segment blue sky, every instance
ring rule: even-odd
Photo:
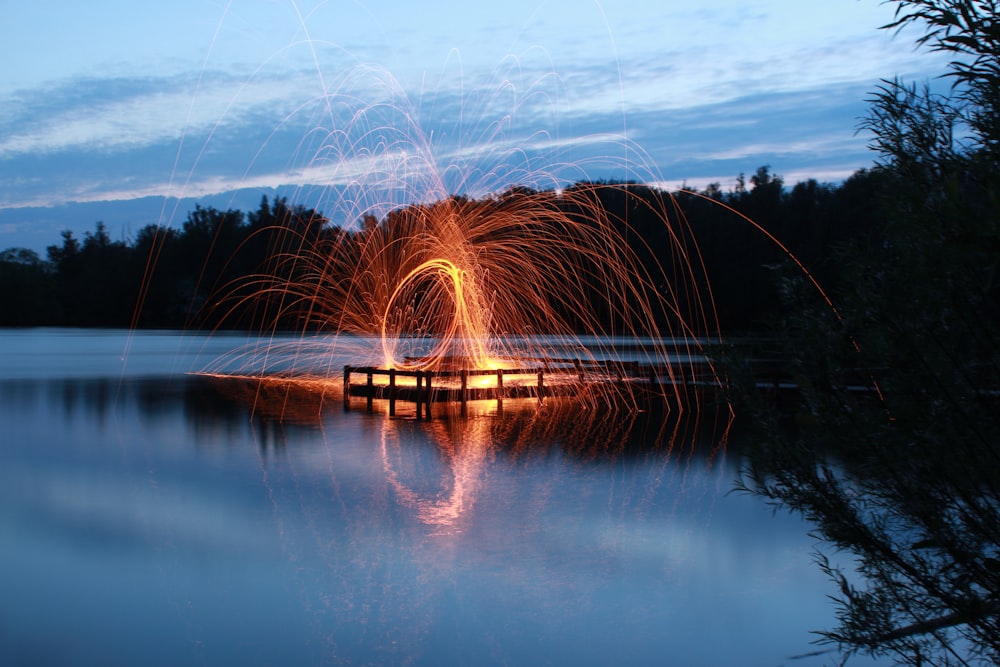
[[[435,1],[183,0],[156,2],[33,0],[0,7],[0,248],[23,245],[41,251],[67,227],[79,235],[103,219],[114,236],[126,238],[147,223],[180,224],[194,201],[246,209],[278,191],[341,220],[453,191],[479,195],[516,184],[549,187],[584,178],[630,178],[666,185],[720,183],[729,188],[738,174],[768,164],[790,184],[808,178],[836,182],[873,160],[856,128],[867,97],[881,77],[926,80],[944,71],[941,59],[913,48],[913,37],[877,29],[892,17],[892,7],[875,0],[646,1],[612,2],[516,0],[494,5]]]

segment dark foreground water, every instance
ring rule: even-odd
[[[584,414],[548,405],[479,406],[472,416],[415,421],[406,409],[396,418],[298,394],[280,404],[239,384],[187,375],[246,339],[96,331],[0,331],[0,665],[308,665],[345,664],[456,665],[815,665],[824,658],[788,659],[812,649],[810,631],[832,625],[831,587],[813,563],[807,525],[788,515],[774,515],[759,500],[730,492],[740,464],[734,446],[720,450],[718,430]]]

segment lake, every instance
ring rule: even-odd
[[[422,421],[403,408],[394,416],[308,395],[265,395],[247,383],[191,375],[254,340],[240,335],[41,329],[0,331],[0,659],[2,665],[625,665],[817,665],[836,656],[790,658],[813,650],[811,630],[832,627],[836,610],[826,596],[836,592],[813,562],[809,525],[732,490],[739,469],[738,432],[724,441],[724,424],[579,410],[558,400],[507,402],[501,413],[488,401],[473,405],[465,418],[446,411]]]

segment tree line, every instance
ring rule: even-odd
[[[155,225],[144,226],[131,240],[113,240],[101,221],[79,239],[69,230],[62,232],[60,243],[48,246],[45,259],[30,249],[11,248],[0,253],[0,323],[4,326],[73,326],[88,327],[199,328],[218,324],[218,314],[213,321],[209,304],[221,286],[258,273],[266,267],[268,258],[281,250],[280,244],[285,232],[305,228],[326,229],[327,221],[314,211],[288,205],[283,198],[270,203],[265,196],[257,210],[250,213],[197,206],[188,215],[180,229]],[[229,326],[240,326],[236,320]]]
[[[0,251],[0,326],[54,326],[176,328],[258,328],[266,326],[295,330],[303,328],[302,314],[259,297],[264,279],[272,288],[277,280],[295,281],[296,264],[287,258],[295,253],[341,252],[374,225],[391,223],[406,210],[394,212],[385,220],[364,219],[350,229],[332,223],[318,211],[264,196],[257,209],[249,212],[195,206],[179,229],[153,225],[142,228],[131,240],[113,240],[100,221],[80,238],[65,230],[59,243],[48,246],[45,258],[23,247]],[[704,266],[708,284],[693,286],[705,299],[710,292],[715,308],[710,327],[742,332],[759,329],[781,304],[776,269],[790,257],[766,235],[773,235],[825,285],[834,286],[845,277],[838,250],[853,242],[875,243],[883,224],[874,203],[887,179],[877,170],[861,170],[837,186],[810,180],[789,187],[765,165],[746,178],[739,176],[733,189],[723,191],[719,184],[667,194],[651,187],[613,182],[580,183],[568,189],[590,187],[599,207],[613,220],[627,220],[630,229],[639,235],[630,244],[643,250],[642,261],[651,270],[666,263],[664,257],[678,228],[669,229],[657,211],[675,210],[686,223],[682,229]],[[513,188],[499,197],[506,201],[540,194],[524,188]],[[466,203],[472,206],[497,205],[495,199]],[[680,274],[667,277],[682,282],[691,279]],[[656,202],[656,206],[635,206],[636,201]]]

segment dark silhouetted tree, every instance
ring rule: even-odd
[[[821,564],[839,585],[839,627],[821,634],[846,652],[890,656],[907,664],[1000,664],[1000,285],[1000,172],[997,168],[1000,33],[995,1],[896,1],[896,20],[889,27],[918,26],[926,31],[919,42],[952,55],[950,96],[893,80],[881,83],[863,127],[870,132],[880,160],[874,176],[845,183],[845,190],[868,192],[868,204],[883,218],[877,230],[841,257],[844,273],[833,311],[799,282],[787,281],[786,349],[801,390],[794,429],[783,428],[779,413],[759,408],[756,422],[766,428],[746,470],[745,487],[809,518],[830,549],[821,553]],[[852,560],[843,567],[831,560],[834,554],[849,554]]]
[[[55,289],[54,274],[51,265],[43,261],[34,250],[22,248],[11,248],[0,252],[0,283],[3,287],[0,291],[0,326],[36,326],[52,323],[54,317],[58,316],[58,305],[55,299]]]

